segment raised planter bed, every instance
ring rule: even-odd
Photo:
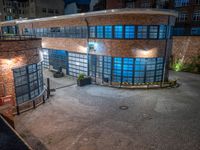
[[[91,84],[91,78],[90,77],[86,77],[80,80],[77,80],[77,85],[79,86],[83,86]]]

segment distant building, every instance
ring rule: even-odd
[[[22,1],[14,0],[0,0],[0,21],[10,20],[22,18],[37,18],[62,15],[64,14],[64,1],[62,0],[26,0]]]
[[[104,10],[107,9],[107,10],[111,9],[130,8],[150,8],[167,9],[171,9],[175,10],[179,12],[179,17],[177,18],[173,33],[173,35],[200,35],[200,0],[98,0],[98,2],[94,4],[97,0],[94,0],[90,3],[93,3],[92,7],[94,8],[90,9],[94,11],[100,10]]]
[[[29,7],[28,1],[22,2],[20,2],[16,0],[0,0],[0,21],[9,20],[11,20],[19,18],[23,18],[28,17],[28,5]]]
[[[78,13],[78,8],[76,3],[74,2],[67,4],[65,7],[64,13],[67,14],[73,14]]]
[[[56,16],[63,15],[64,13],[64,1],[62,0],[55,0],[57,1],[53,0],[29,0],[29,17],[32,18],[39,18],[43,17]]]
[[[90,6],[90,10],[93,11],[97,11],[106,9],[106,0],[92,0]]]
[[[65,11],[64,9],[65,14],[70,14],[81,13],[90,11],[90,8],[89,3],[84,3],[78,2],[74,0],[70,0],[72,1],[69,1],[65,3]]]
[[[176,22],[174,30],[174,35],[200,35],[200,0],[185,0],[180,2],[177,0],[175,2],[175,8],[179,13],[179,15],[177,19],[176,18]]]
[[[91,0],[90,5],[90,11],[93,11],[94,10],[94,6],[101,0]]]

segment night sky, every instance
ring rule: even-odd
[[[66,4],[67,3],[76,2],[79,4],[89,4],[90,2],[90,0],[64,0]]]

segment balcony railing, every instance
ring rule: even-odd
[[[0,40],[23,40],[36,39],[37,38],[36,35],[0,35]]]

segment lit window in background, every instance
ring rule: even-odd
[[[111,38],[109,39],[113,38],[112,33],[112,26],[105,26],[105,38]]]
[[[90,30],[89,36],[90,34],[90,38],[95,38],[96,37],[96,33],[95,26],[90,27],[90,28],[89,32]]]
[[[135,38],[135,26],[127,25],[129,26],[125,26],[125,38],[127,39],[131,39]]]
[[[123,26],[119,25],[117,26],[115,26],[115,33],[114,31],[115,35],[115,38],[119,38],[117,39],[123,38]]]

